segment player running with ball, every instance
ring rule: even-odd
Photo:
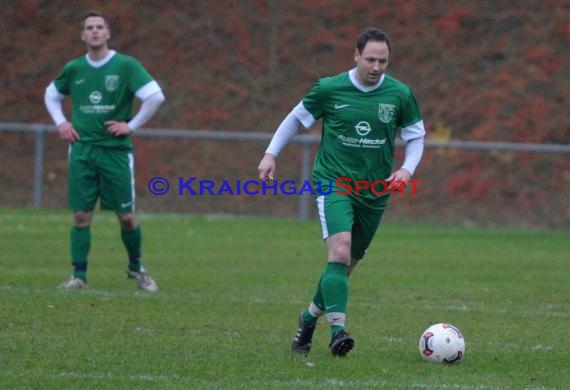
[[[325,315],[330,324],[330,351],[335,356],[345,356],[354,346],[354,340],[345,329],[348,300],[348,277],[363,257],[375,234],[387,205],[390,191],[378,196],[369,189],[342,195],[343,190],[335,187],[339,176],[372,183],[378,180],[409,182],[423,155],[425,131],[421,111],[412,90],[406,85],[385,73],[389,62],[391,50],[388,34],[376,28],[368,28],[357,38],[354,56],[355,68],[335,76],[320,79],[298,105],[286,116],[277,129],[258,167],[260,180],[273,180],[275,176],[276,158],[301,127],[309,129],[322,117],[322,136],[315,160],[312,178],[314,182],[330,183],[333,191],[323,190],[324,195],[317,195],[316,202],[323,238],[326,242],[328,261],[318,281],[312,301],[299,317],[299,328],[292,344],[292,351],[305,354],[310,351],[313,333],[319,316]],[[404,162],[399,169],[392,171],[396,138],[398,134],[406,143]]]

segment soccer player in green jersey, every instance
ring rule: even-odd
[[[313,167],[312,181],[321,185],[316,201],[323,237],[326,243],[328,260],[309,306],[299,316],[299,329],[292,343],[292,351],[305,354],[310,351],[313,333],[319,316],[325,315],[330,324],[331,340],[329,347],[333,356],[345,356],[354,347],[354,339],[345,330],[348,296],[348,277],[364,255],[379,225],[390,195],[379,183],[402,187],[410,180],[423,155],[425,130],[420,109],[412,90],[407,86],[386,73],[391,53],[390,40],[386,33],[376,28],[368,28],[357,38],[354,59],[356,67],[333,77],[321,78],[296,107],[286,116],[277,129],[258,167],[260,180],[273,180],[275,175],[276,157],[301,127],[310,128],[322,118],[322,136]],[[393,170],[394,148],[397,135],[406,142],[404,161],[400,168]]]
[[[161,88],[144,67],[135,59],[112,50],[107,46],[111,33],[108,21],[103,13],[91,10],[83,19],[81,25],[81,38],[87,49],[86,54],[67,63],[57,78],[46,88],[44,100],[48,111],[57,127],[61,138],[70,143],[69,157],[68,198],[69,205],[73,212],[73,225],[71,229],[71,258],[73,274],[59,286],[68,290],[87,287],[87,272],[88,258],[91,242],[91,222],[94,208],[99,198],[102,210],[111,210],[116,213],[121,227],[121,237],[128,254],[127,277],[137,280],[139,288],[153,293],[158,290],[157,284],[141,264],[141,251],[142,233],[135,214],[134,168],[132,134],[153,116],[165,99]],[[71,122],[66,118],[62,106],[62,101],[67,94],[71,97],[72,107]],[[137,114],[132,117],[132,108],[135,96],[142,101]]]

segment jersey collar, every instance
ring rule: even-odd
[[[116,53],[116,51],[114,50],[110,50],[107,56],[100,60],[96,61],[90,59],[88,54],[85,55],[87,61],[92,67],[99,68],[106,64],[107,63],[113,58]]]
[[[375,90],[380,87],[384,80],[386,74],[382,74],[382,75],[376,85],[368,86],[363,85],[359,82],[358,81],[356,75],[356,68],[354,68],[348,71],[350,80],[355,87],[365,93]]]

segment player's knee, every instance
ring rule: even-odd
[[[360,259],[351,258],[349,266],[348,275],[350,276],[358,264]]]
[[[350,253],[350,243],[340,242],[339,242],[331,248],[330,255],[329,253],[330,258],[346,264],[349,264],[350,258],[351,258]]]
[[[121,225],[122,230],[130,231],[134,230],[137,226],[137,222],[136,215],[133,213],[129,213],[127,214],[118,214],[118,218]]]
[[[332,260],[349,265],[350,260],[351,256],[351,238],[350,233],[342,232],[331,236],[327,239],[328,255],[330,260]]]
[[[80,227],[85,227],[90,226],[91,222],[92,212],[75,211],[73,214],[73,221],[75,226]]]

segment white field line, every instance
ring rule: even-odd
[[[0,214],[0,221],[10,222],[17,221],[51,222],[49,221],[66,222],[72,223],[72,211],[62,210],[62,213],[50,214],[39,213],[35,214],[33,212],[20,214],[16,213],[12,213]],[[255,218],[246,216],[227,214],[202,214],[198,215],[188,214],[166,213],[137,213],[140,220],[172,220],[184,218],[192,218],[194,217],[212,221],[223,220],[229,220]],[[116,217],[112,212],[96,210],[94,214],[94,221],[100,220],[113,221],[117,221]]]
[[[537,317],[541,318],[545,316],[564,318],[570,318],[570,312],[568,312],[560,305],[548,305],[543,307],[543,310],[525,310],[521,309],[517,310],[517,305],[512,305],[507,309],[495,309],[487,307],[478,306],[474,308],[466,304],[442,306],[436,305],[422,304],[422,308],[426,310],[435,312],[448,311],[468,312],[472,311],[503,314],[512,317],[518,316],[524,318],[533,317]],[[349,304],[353,307],[357,306],[367,308],[371,310],[381,310],[383,305],[382,302],[378,303],[359,302],[355,300]]]
[[[516,304],[508,309],[495,309],[488,307],[477,307],[473,310],[480,312],[508,315],[510,317],[515,317],[526,318],[537,317],[542,320],[544,317],[565,318],[570,318],[570,313],[558,305],[553,305],[545,306],[540,310],[531,310],[517,309]],[[147,294],[141,291],[130,292],[130,291],[112,293],[104,290],[100,290],[90,287],[81,292],[87,294],[99,295],[112,297],[117,296],[133,296],[144,299],[157,299],[157,296]],[[229,301],[241,303],[244,302],[255,304],[280,304],[272,297],[265,297],[257,295],[242,298],[238,297],[234,297]],[[444,310],[453,311],[468,312],[472,310],[468,305],[451,305],[444,307],[433,305],[422,305],[423,308],[437,312]],[[382,303],[374,304],[355,300],[351,303],[351,307],[361,307],[370,310],[382,310]],[[0,285],[0,291],[10,291],[29,292],[33,289],[24,286]],[[286,304],[297,303],[302,306],[305,302],[299,299],[296,302],[286,301],[280,303]],[[166,293],[161,292],[159,297],[164,298]],[[52,291],[52,288],[46,286],[45,291]],[[170,295],[178,297],[177,292]],[[199,294],[194,297],[199,300],[199,295],[205,294]],[[35,287],[33,291],[39,291]]]
[[[504,390],[503,386],[499,387],[495,386],[481,384],[477,385],[451,384],[445,384],[445,383],[437,385],[430,384],[426,384],[419,382],[415,382],[411,384],[411,388],[418,389],[439,389],[462,390]],[[541,386],[535,386],[533,387],[525,387],[520,390],[559,390],[561,389]]]
[[[198,386],[206,386],[209,388],[223,388],[228,385],[228,381],[222,381],[195,379],[191,376],[184,376],[164,374],[156,375],[145,374],[139,375],[123,375],[109,372],[93,373],[89,374],[71,371],[67,372],[64,371],[58,374],[52,374],[45,376],[50,379],[65,378],[69,378],[85,380],[109,381],[118,380],[126,380],[155,383],[166,386],[166,385],[176,383],[186,383]],[[332,378],[324,380],[316,380],[292,379],[287,381],[273,380],[252,381],[248,380],[247,384],[252,387],[271,388],[281,388],[285,387],[292,388],[303,386],[314,388],[358,388],[393,389],[393,384],[383,380],[347,380]],[[481,384],[430,384],[419,381],[415,381],[408,384],[406,388],[427,390],[438,389],[461,390],[503,390],[503,387]],[[540,386],[525,387],[525,390],[560,390],[556,388]],[[21,377],[19,373],[3,371],[0,375],[0,377]]]

